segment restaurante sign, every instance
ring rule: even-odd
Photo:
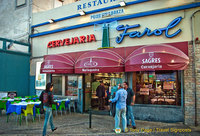
[[[47,46],[47,48],[51,48],[63,46],[67,46],[75,44],[79,44],[84,43],[96,41],[95,35],[93,34],[89,34],[91,35],[84,36],[74,37],[68,38],[61,40],[50,41]]]
[[[140,27],[140,24],[130,25],[132,26],[126,25],[127,26],[121,25],[117,26],[116,30],[118,31],[122,31],[123,29],[123,33],[118,36],[117,35],[116,41],[118,44],[122,42],[125,36],[129,36],[131,38],[137,38],[135,37],[139,38],[143,37],[146,33],[147,36],[153,36],[151,35],[159,36],[163,34],[164,33],[167,38],[171,38],[179,34],[179,33],[183,30],[179,29],[175,32],[171,34],[168,33],[170,33],[169,31],[180,23],[182,19],[182,17],[179,17],[170,22],[168,26],[167,27],[159,28],[154,30],[150,30],[152,29],[146,27],[143,32],[137,31],[127,32],[127,30],[132,28],[136,28]]]

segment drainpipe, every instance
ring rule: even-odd
[[[196,83],[196,64],[195,59],[196,61],[195,56],[195,43],[194,30],[193,32],[194,28],[193,25],[194,21],[193,23],[193,17],[196,17],[194,15],[198,12],[200,12],[200,10],[195,11],[193,14],[192,13],[190,20],[191,18],[191,26],[192,38],[192,42],[193,46],[192,50],[193,56],[192,54],[193,60],[192,66],[193,72],[193,76],[195,84],[194,89],[195,93],[194,91],[195,95],[194,93],[195,97],[195,126],[199,125],[198,124],[197,119],[197,94],[196,90],[197,92]]]
[[[31,53],[31,58],[32,56],[32,48],[31,50],[32,46],[30,35],[32,34],[31,24],[32,20],[32,5],[33,1],[31,0],[30,0],[28,2],[28,30],[29,28],[28,33],[28,42],[30,45],[29,49],[29,53]]]

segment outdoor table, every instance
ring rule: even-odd
[[[33,111],[34,117],[36,114],[35,109],[37,106],[38,108],[41,103],[42,102],[40,102],[19,102],[21,103],[11,104],[9,105],[7,109],[7,113],[6,111],[7,116],[9,116],[9,114],[13,113],[14,111],[17,115],[21,115],[21,113],[22,109],[26,109],[27,105],[30,104],[34,104]],[[21,123],[21,116],[20,117],[20,125]],[[8,117],[7,117],[7,121],[8,121]]]
[[[57,110],[61,104],[62,101],[65,101],[65,106],[67,109],[69,102],[70,104],[70,100],[68,99],[63,99],[59,100],[53,100],[58,103],[59,103],[59,106],[56,105]]]

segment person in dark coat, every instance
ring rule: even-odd
[[[96,95],[98,98],[99,111],[100,110],[104,110],[104,104],[105,90],[104,83],[101,81],[99,86],[97,87],[96,91]]]
[[[134,92],[130,87],[129,89],[129,85],[128,82],[124,82],[124,84],[123,82],[124,88],[127,92],[127,100],[126,98],[127,110],[126,116],[127,120],[127,126],[131,125],[130,124],[129,119],[131,119],[131,122],[133,129],[136,129],[136,125],[135,120],[133,113],[132,106],[134,105],[135,101],[135,96]]]
[[[52,104],[57,104],[59,107],[59,103],[54,102],[53,100],[53,96],[52,92],[53,88],[53,84],[52,83],[48,83],[46,86],[46,90],[44,90],[40,96],[39,100],[40,99],[42,101],[44,110],[45,112],[45,117],[43,129],[43,136],[46,136],[47,123],[49,122],[51,127],[52,132],[56,130],[57,128],[58,127],[54,127],[53,121],[52,108]]]

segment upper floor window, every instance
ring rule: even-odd
[[[16,9],[22,7],[26,6],[27,0],[16,0]]]

